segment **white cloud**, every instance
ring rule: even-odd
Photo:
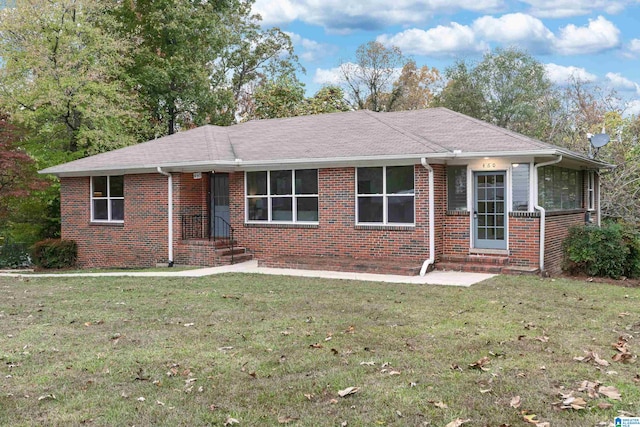
[[[628,58],[635,58],[640,55],[640,39],[632,39],[625,47],[625,49],[623,53],[624,56]]]
[[[438,26],[425,31],[420,29],[409,29],[391,36],[386,34],[379,36],[376,40],[386,45],[393,45],[399,47],[405,54],[428,55],[453,55],[465,52],[475,52],[485,50],[487,47],[486,43],[477,41],[473,29],[470,27],[453,22],[448,26]]]
[[[618,73],[609,72],[605,76],[614,88],[623,91],[633,91],[640,96],[640,85],[632,81]]]
[[[281,25],[297,20],[307,23],[321,26],[332,31],[347,32],[357,29],[370,30],[380,29],[387,25],[414,25],[426,22],[435,14],[452,13],[464,11],[482,12],[486,13],[496,11],[503,7],[505,0],[396,0],[391,2],[387,0],[351,1],[342,0],[257,0],[253,7],[253,12],[258,13],[262,16],[265,25]]]
[[[333,85],[337,85],[341,84],[343,80],[341,72],[339,66],[334,68],[328,69],[317,68],[313,77],[313,83],[324,85],[328,84]]]
[[[554,46],[555,50],[564,55],[583,54],[595,53],[614,48],[620,45],[620,30],[612,23],[600,15],[596,20],[590,19],[588,25],[583,27],[578,27],[572,24],[567,25],[561,29]]]
[[[573,78],[585,82],[592,82],[597,80],[597,76],[588,72],[584,68],[580,68],[573,66],[563,66],[552,63],[547,63],[545,67],[547,77],[555,84],[560,85],[565,85]]]
[[[329,44],[321,43],[303,37],[298,34],[290,32],[285,32],[290,38],[295,47],[297,52],[303,52],[299,54],[300,58],[306,61],[312,62],[325,57],[333,55],[338,50],[337,47]]]
[[[603,11],[609,14],[616,14],[622,12],[631,1],[629,0],[522,0],[531,6],[529,13],[537,17],[550,18],[562,18],[586,15],[599,11]]]
[[[256,0],[252,9],[253,12],[261,15],[264,24],[268,26],[277,25],[293,21],[299,18],[301,12],[305,10],[290,0]]]
[[[477,36],[479,36],[491,41],[495,41],[503,43],[514,43],[523,44],[535,50],[541,50],[548,49],[554,37],[553,33],[538,19],[526,14],[521,13],[505,14],[497,19],[491,16],[484,16],[477,19],[473,22],[473,28]]]

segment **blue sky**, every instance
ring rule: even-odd
[[[276,26],[289,33],[306,74],[300,76],[310,96],[324,84],[337,81],[336,67],[352,58],[358,46],[372,40],[397,46],[420,66],[427,65],[443,71],[457,59],[480,60],[484,51],[498,47],[515,46],[526,49],[547,68],[548,75],[554,83],[563,84],[572,74],[605,88],[614,88],[628,103],[627,113],[640,114],[640,0],[522,0],[518,1],[496,0],[256,0],[253,11],[262,14],[264,27]]]

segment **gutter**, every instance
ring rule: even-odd
[[[434,264],[435,260],[435,215],[434,208],[435,204],[434,199],[434,172],[432,167],[427,163],[426,158],[422,157],[421,162],[422,166],[428,171],[429,175],[428,189],[429,193],[429,203],[428,207],[429,213],[429,258],[423,262],[420,272],[420,276],[425,276],[427,270],[430,265]]]
[[[540,227],[539,260],[540,272],[542,273],[544,270],[544,261],[545,239],[545,232],[546,212],[544,208],[536,203],[533,208],[541,212],[540,221]],[[558,157],[554,160],[534,165],[535,174],[534,179],[534,184],[535,188],[534,197],[538,198],[538,168],[551,165],[558,163],[562,160],[563,156],[558,154]]]
[[[174,263],[173,256],[173,194],[172,177],[171,173],[166,172],[162,170],[160,166],[157,167],[157,172],[168,177],[168,267],[173,267]]]

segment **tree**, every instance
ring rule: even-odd
[[[406,61],[400,49],[394,46],[387,48],[381,42],[371,41],[356,48],[355,62],[344,62],[339,66],[341,77],[345,83],[345,90],[350,103],[354,109],[369,109],[375,111],[384,111],[386,106],[384,101],[387,94],[391,92],[392,86],[399,69],[404,65]]]
[[[12,222],[19,222],[16,217],[23,216],[23,204],[33,192],[43,190],[48,186],[46,181],[37,176],[36,162],[20,146],[24,133],[9,121],[9,116],[5,113],[0,113],[0,231],[8,232]]]
[[[319,114],[349,111],[351,109],[348,103],[345,99],[343,90],[337,86],[325,86],[318,91],[314,96],[305,100],[300,108],[302,115]]]
[[[0,71],[0,102],[12,115],[13,120],[28,131],[23,145],[42,167],[137,142],[146,122],[136,98],[127,82],[123,67],[127,62],[127,41],[116,39],[106,28],[115,24],[103,12],[102,7],[96,0],[65,0],[57,2],[34,0],[18,1],[16,7],[0,10],[0,55],[3,59]]]
[[[171,134],[180,129],[210,123],[229,125],[249,114],[253,106],[254,91],[261,82],[274,81],[290,75],[298,66],[289,37],[278,29],[261,30],[258,16],[251,14],[252,0],[205,1],[199,2],[176,0],[134,0],[120,3],[114,14],[122,24],[122,37],[136,41],[132,53],[134,60],[128,71],[139,87],[145,103],[157,123],[165,127],[163,133]]]
[[[438,104],[443,106],[511,130],[537,138],[544,138],[549,125],[546,121],[547,114],[541,114],[553,102],[551,81],[546,77],[544,66],[529,54],[515,48],[507,48],[485,54],[482,61],[474,66],[462,61],[458,62],[444,73],[449,82],[440,95]]]
[[[254,94],[255,108],[249,117],[257,119],[277,118],[288,117],[299,115],[300,111],[300,106],[304,100],[304,89],[294,76],[290,77],[289,76],[273,81],[267,81],[256,89]]]
[[[403,66],[399,77],[393,84],[391,91],[383,102],[386,106],[386,111],[393,111],[412,110],[428,108],[432,103],[434,99],[434,94],[441,83],[441,77],[438,70],[425,65],[418,68],[414,60],[410,60]]]

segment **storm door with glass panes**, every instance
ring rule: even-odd
[[[228,238],[230,231],[229,183],[229,173],[210,173],[211,203],[211,237],[218,238]]]
[[[473,223],[475,248],[486,249],[506,249],[506,243],[505,228],[506,220],[505,197],[505,172],[476,172],[474,175],[474,208]]]

